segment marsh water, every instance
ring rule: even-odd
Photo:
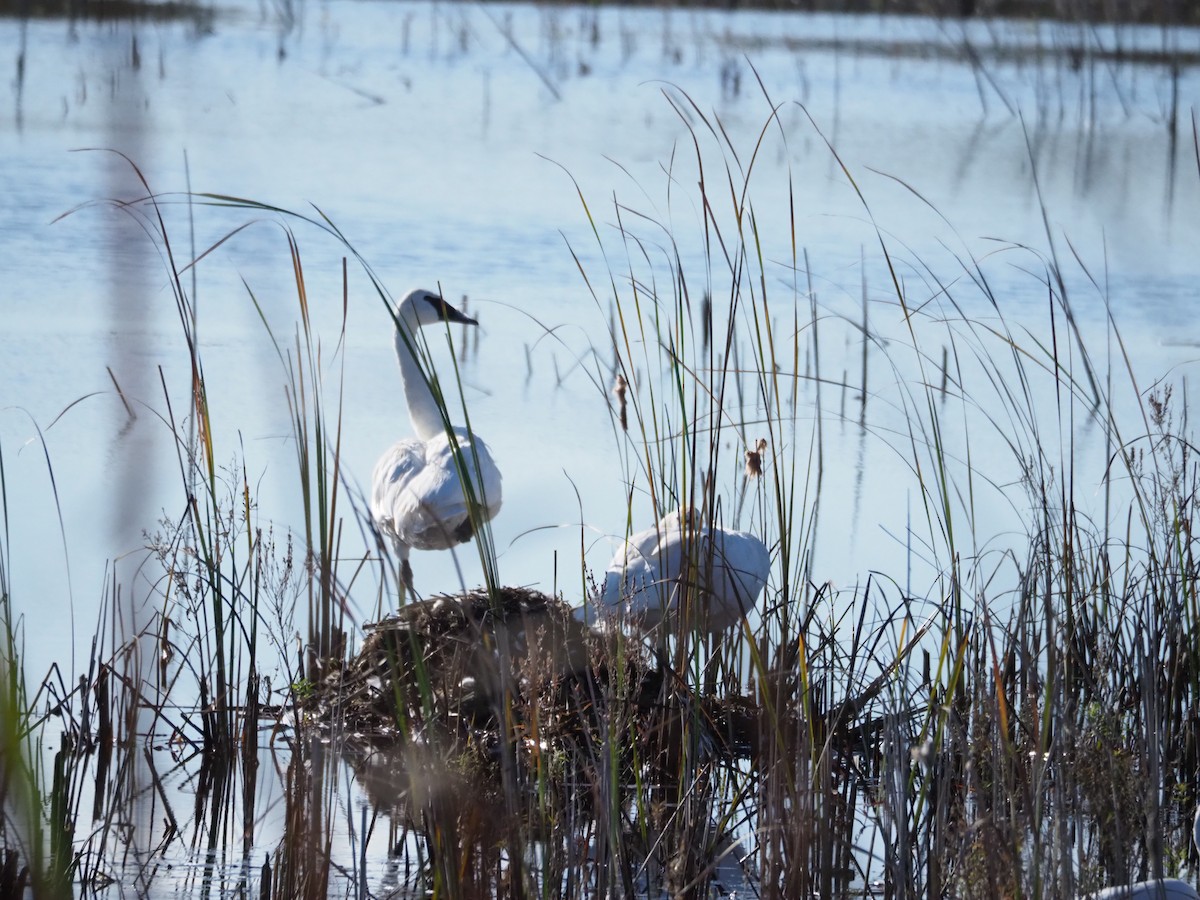
[[[334,373],[344,366],[341,450],[348,498],[361,494],[378,453],[408,430],[386,311],[353,260],[343,294],[343,246],[318,229],[278,214],[184,202],[188,191],[240,197],[332,220],[396,297],[412,286],[439,287],[481,320],[458,364],[473,428],[490,443],[504,473],[504,509],[493,525],[501,580],[581,597],[581,564],[601,571],[632,517],[635,529],[651,521],[651,505],[611,411],[613,301],[633,309],[631,281],[671,317],[675,252],[695,310],[706,291],[719,309],[733,281],[713,229],[737,234],[730,198],[748,187],[773,331],[794,361],[796,428],[777,440],[805,464],[793,477],[822,499],[807,557],[810,579],[849,588],[878,572],[929,604],[947,561],[919,526],[924,505],[906,428],[913,381],[941,379],[942,351],[1003,355],[966,320],[1028,348],[1054,346],[1081,384],[1087,381],[1068,313],[1116,410],[1137,422],[1141,392],[1168,382],[1181,393],[1199,350],[1193,328],[1200,263],[1200,184],[1192,135],[1200,33],[1178,29],[682,9],[316,0],[222,5],[171,21],[2,20],[6,93],[0,111],[0,416],[14,605],[21,615],[28,671],[79,665],[106,596],[155,604],[155,578],[143,549],[161,521],[178,521],[186,503],[167,408],[187,408],[189,358],[163,255],[138,218],[104,201],[144,195],[130,160],[162,199],[176,259],[190,260],[240,225],[253,223],[183,274],[196,306],[217,456],[253,484],[258,511],[279,533],[304,531],[284,370],[270,337],[294,345],[298,305],[287,228],[299,247],[317,337]],[[986,377],[944,400],[965,417],[947,451],[966,470],[985,474],[965,498],[974,555],[997,554],[1025,527],[1020,455],[1000,437],[1011,429]],[[727,470],[716,474],[731,517],[752,528],[770,506],[753,488],[738,504],[742,451],[758,437],[753,398],[725,435]],[[1084,417],[1048,443],[1069,458],[1075,482],[1094,483],[1098,518],[1113,436]],[[483,580],[476,554],[414,554],[418,590],[451,591]],[[369,566],[349,594],[353,617],[371,619],[380,597]],[[658,357],[651,330],[635,389],[648,399]],[[1061,399],[1052,379],[1030,385],[1032,407],[1052,410]],[[348,560],[368,553],[365,531],[348,526],[339,553]],[[738,334],[735,366],[753,359],[752,336]],[[347,791],[340,821],[356,822],[359,798]],[[1068,310],[1050,295],[1060,275],[1072,301]]]

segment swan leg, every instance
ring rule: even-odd
[[[395,573],[396,577],[397,597],[397,608],[402,607],[411,599],[417,597],[413,585],[413,575],[409,560],[410,548],[393,536],[393,544],[399,563],[398,569]]]
[[[401,584],[402,600],[406,599],[406,596],[417,597],[413,583],[413,575],[407,554],[402,557],[401,564]]]

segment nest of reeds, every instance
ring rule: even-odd
[[[617,632],[599,634],[579,623],[563,600],[526,588],[501,588],[491,593],[483,588],[416,602],[369,626],[361,649],[345,666],[327,676],[302,706],[309,719],[343,734],[359,762],[364,786],[380,800],[398,802],[414,783],[415,770],[439,769],[441,780],[483,797],[490,774],[507,760],[525,772],[552,772],[554,780],[587,783],[597,763],[611,764],[610,748],[618,745],[622,767],[637,759],[668,773],[681,752],[700,752],[719,760],[751,755],[759,712],[756,702],[742,695],[699,694],[637,638]]]
[[[451,732],[491,716],[506,693],[529,691],[533,677],[555,680],[587,668],[587,629],[573,619],[565,602],[525,588],[501,588],[492,593],[482,589],[410,603],[381,621],[367,625],[363,646],[344,668],[329,675],[307,704],[319,722],[339,725],[345,732],[382,745],[431,728]]]

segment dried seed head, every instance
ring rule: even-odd
[[[767,446],[767,441],[764,439],[759,439],[752,449],[745,451],[745,475],[749,478],[754,478],[762,476],[763,472],[763,459]]]
[[[612,391],[617,398],[619,407],[619,415],[621,427],[623,431],[628,431],[626,392],[628,388],[628,383],[622,374],[617,373]]]

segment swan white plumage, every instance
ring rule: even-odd
[[[470,539],[478,526],[494,517],[501,507],[501,475],[485,442],[462,427],[449,428],[415,355],[418,328],[445,321],[477,326],[477,321],[466,316],[435,293],[418,288],[409,292],[397,306],[394,344],[415,437],[399,440],[381,456],[374,469],[370,510],[380,532],[391,539],[401,562],[401,579],[405,588],[414,594],[409,554],[411,548],[426,550],[447,549]]]
[[[1106,888],[1089,895],[1087,900],[1196,900],[1200,895],[1190,884],[1179,879],[1165,878],[1134,883],[1129,885]]]
[[[610,562],[599,595],[576,610],[576,617],[589,624],[622,617],[649,632],[680,613],[680,603],[687,605],[688,623],[704,633],[717,634],[738,623],[753,606],[766,583],[770,568],[770,554],[763,542],[753,534],[700,524],[694,512],[672,511],[651,528],[631,536]]]
[[[1088,900],[1200,900],[1200,896],[1195,887],[1182,880],[1173,878],[1147,880],[1126,885],[1107,888],[1088,895]],[[1198,808],[1193,823],[1193,841],[1197,851],[1200,851],[1200,808]]]

